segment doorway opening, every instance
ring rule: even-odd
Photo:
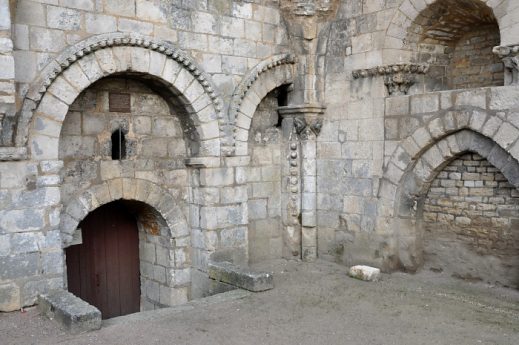
[[[66,249],[66,256],[68,287],[70,292],[98,308],[101,312],[103,319],[134,313],[140,311],[140,298],[139,237],[136,219],[127,209],[122,202],[113,202],[100,207],[89,214],[79,225],[81,236],[80,244],[72,245]]]

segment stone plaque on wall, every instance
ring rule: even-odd
[[[112,112],[131,112],[131,98],[129,93],[120,93],[110,92],[109,95],[109,111]]]

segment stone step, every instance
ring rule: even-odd
[[[87,331],[96,330],[101,328],[102,320],[101,313],[98,309],[67,291],[61,289],[57,289],[38,296],[38,307],[41,312],[48,317],[64,325],[66,329],[73,333],[79,333]]]
[[[223,261],[225,262],[210,262],[208,265],[208,276],[212,279],[238,287],[253,292],[259,292],[269,290],[273,288],[273,277],[272,273],[264,272],[255,272],[248,269],[237,266],[229,262]]]

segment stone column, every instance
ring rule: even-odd
[[[4,118],[8,116],[11,117],[15,115],[15,86],[14,82],[15,76],[14,59],[12,54],[13,50],[13,45],[11,37],[11,20],[9,4],[9,0],[0,0],[0,144],[5,143],[11,138],[3,138],[9,135],[3,135],[3,128]]]
[[[279,113],[283,118],[283,130],[288,148],[287,162],[288,168],[284,169],[286,173],[284,177],[286,192],[289,197],[284,199],[287,203],[286,212],[288,217],[285,218],[286,225],[284,233],[285,244],[293,257],[297,254],[305,261],[314,261],[317,256],[317,182],[317,145],[316,140],[322,126],[322,118],[325,108],[318,104],[304,104],[302,105],[279,107]]]

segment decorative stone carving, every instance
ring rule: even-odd
[[[308,122],[303,118],[294,118],[294,124],[297,134],[304,140],[308,140],[311,135],[319,136],[322,126],[322,119],[315,119],[309,122]]]
[[[327,17],[334,12],[338,2],[337,0],[281,0],[281,8],[289,13],[291,13],[296,16],[314,16]]]
[[[168,42],[162,41],[133,33],[110,33],[90,37],[67,49],[47,65],[43,70],[39,78],[33,83],[26,96],[22,108],[22,122],[18,127],[27,127],[23,121],[29,121],[25,117],[30,117],[42,99],[47,90],[56,78],[74,63],[84,57],[104,48],[124,46],[131,47],[138,47],[155,51],[160,53],[184,66],[189,73],[198,81],[212,101],[214,105],[220,125],[225,126],[228,121],[224,117],[222,112],[223,106],[223,102],[218,94],[210,76],[203,71],[198,65],[195,60],[186,53]],[[26,135],[17,135],[16,142],[16,146],[23,146],[27,138]]]
[[[429,65],[417,64],[394,64],[396,65],[380,66],[368,69],[353,70],[352,74],[354,79],[382,76],[384,77],[384,83],[388,90],[389,96],[405,95],[408,93],[409,89],[416,81],[416,76],[418,75],[427,73],[429,69]]]
[[[249,91],[262,75],[268,71],[280,66],[295,64],[297,61],[295,55],[288,53],[274,56],[259,63],[245,75],[239,85],[235,89],[232,96],[228,112],[228,119],[231,124],[235,124],[243,102]],[[236,136],[236,132],[234,132],[232,136],[232,143],[226,143],[226,148],[222,152],[226,155],[231,155],[234,151]]]
[[[506,71],[505,76],[505,85],[519,85],[519,45],[514,46],[497,46],[493,48],[493,53],[499,56],[502,60]]]

